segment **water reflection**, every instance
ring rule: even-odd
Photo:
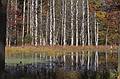
[[[24,79],[63,79],[61,78],[66,79],[115,79],[115,76],[113,78],[113,75],[116,75],[117,70],[118,68],[117,61],[118,56],[116,52],[109,52],[111,53],[105,52],[97,52],[99,51],[93,52],[89,51],[87,52],[83,51],[81,52],[72,52],[60,53],[56,53],[53,55],[49,55],[46,53],[32,53],[26,54],[26,53],[6,55],[6,77],[9,77],[5,79],[7,79],[11,77],[11,79],[20,79],[24,77]],[[112,74],[112,77],[111,75]]]

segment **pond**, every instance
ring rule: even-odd
[[[118,71],[118,52],[108,51],[103,52],[95,51],[81,51],[79,52],[57,52],[53,54],[48,54],[48,52],[34,53],[22,53],[6,54],[6,79],[117,79]]]

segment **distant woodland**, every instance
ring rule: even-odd
[[[7,29],[6,34],[7,34],[6,38],[6,42],[7,46],[24,46],[28,45],[35,46],[52,46],[56,45],[67,46],[67,45],[74,46],[84,46],[89,45],[87,46],[94,45],[96,46],[101,45],[119,45],[120,43],[120,0],[8,0],[7,9]]]

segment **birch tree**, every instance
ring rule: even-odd
[[[89,16],[90,18],[89,13],[89,0],[87,0],[87,30],[88,34],[87,32],[88,36],[87,34],[88,40],[88,45],[90,45],[90,26],[89,22],[90,24],[89,20]]]
[[[24,0],[23,11],[23,20],[22,33],[22,46],[24,46],[24,37],[25,31],[24,33],[25,29],[25,17],[26,9],[25,11],[26,5],[26,0]]]
[[[29,34],[29,33],[30,29],[29,31],[30,25],[30,0],[28,0],[27,3],[27,34]]]
[[[78,0],[77,0],[76,5],[76,46],[78,46],[78,42],[79,38],[78,33],[79,35],[78,30],[78,11],[79,13],[78,6]]]
[[[38,4],[38,0],[36,0],[35,3],[35,46],[39,45],[38,44],[38,10],[37,12]]]
[[[56,45],[56,36],[55,32],[56,34],[55,27],[56,29],[55,24],[55,20],[56,22],[55,15],[55,0],[53,0],[53,45]]]
[[[84,33],[85,27],[85,2],[86,1],[82,0],[82,25],[81,29],[82,41],[82,46],[84,46],[85,42],[85,37]]]
[[[74,45],[74,24],[73,26],[74,18],[74,14],[73,9],[74,11],[73,6],[73,0],[71,0],[71,45]]]
[[[67,11],[66,8],[67,8],[66,4],[66,0],[63,0],[63,12],[62,10],[63,16],[62,14],[63,20],[63,45],[66,45],[66,14],[67,16],[66,11]]]
[[[31,15],[30,17],[31,19],[30,23],[31,21],[31,30],[32,40],[31,44],[34,45],[34,0],[31,0],[31,13],[30,11]]]
[[[16,46],[17,44],[17,14],[18,6],[18,2],[19,1],[15,0],[15,27],[14,25],[15,29],[16,38],[14,43],[15,43]]]
[[[52,32],[53,34],[52,24],[53,20],[52,16],[53,18],[52,11],[52,2],[51,1],[53,0],[50,0],[50,45],[53,45],[53,39],[52,36],[53,38]]]
[[[47,10],[46,22],[46,46],[48,43],[48,27],[49,23],[48,25],[49,21],[49,12]]]
[[[98,22],[96,20],[96,11],[94,14],[95,22],[95,26],[94,24],[95,28],[95,45],[98,46]]]
[[[39,32],[40,32],[39,39],[40,45],[42,45],[42,25],[43,19],[42,21],[43,17],[42,19],[43,11],[43,6],[42,8],[43,4],[43,0],[40,0],[41,4],[40,2],[40,21]]]

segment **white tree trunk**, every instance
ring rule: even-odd
[[[76,69],[77,71],[79,64],[78,66],[79,63],[79,59],[78,61],[79,57],[78,59],[79,55],[79,54],[80,53],[76,52]]]
[[[53,18],[52,11],[52,5],[51,4],[52,4],[51,0],[50,0],[50,46],[54,45],[53,44],[53,37],[52,39],[53,35],[52,36],[53,30],[52,28],[53,24],[52,26],[53,22],[52,24],[53,20],[52,16]]]
[[[74,12],[73,7],[73,0],[71,0],[71,44],[73,47],[74,43],[74,27],[73,23],[74,21],[73,22],[74,18],[74,14],[73,10]]]
[[[87,60],[88,59],[87,64],[87,68],[89,71],[90,66],[89,68],[90,64],[90,52],[88,50],[88,56]]]
[[[85,65],[84,64],[84,53],[86,52],[82,51],[82,55],[81,62],[81,66]]]
[[[34,32],[33,34],[34,30],[33,31],[34,27],[34,2],[35,1],[31,0],[31,4],[30,17],[30,24],[31,22],[30,26],[31,32],[32,40],[31,44],[34,45]]]
[[[18,2],[19,1],[15,0],[15,24],[14,28],[15,26],[16,37],[17,37],[17,14],[18,6]],[[18,38],[16,38],[14,43],[15,43],[16,46],[17,44],[17,39]]]
[[[94,13],[95,19],[95,26],[94,24],[95,28],[95,45],[98,46],[98,30],[99,32],[98,26],[98,22],[96,20],[96,12]]]
[[[98,37],[99,39],[99,23],[97,21],[97,27],[96,25],[97,30],[95,31],[97,31],[96,40],[96,46],[98,46],[99,42]]]
[[[88,36],[87,34],[88,40],[88,45],[90,45],[90,26],[89,22],[90,24],[89,20],[89,16],[90,18],[89,13],[89,0],[87,0],[87,30],[88,34],[87,32]]]
[[[61,33],[61,41],[60,39],[61,42],[61,46],[63,44],[64,46],[64,24],[65,12],[65,0],[62,0],[62,13],[61,11],[62,15],[62,20]]]
[[[78,33],[79,35],[78,30],[78,11],[79,13],[78,6],[78,0],[77,0],[76,5],[76,46],[78,46],[78,39],[79,41]]]
[[[64,64],[64,68],[65,70],[66,62],[66,54],[64,52],[63,60]]]
[[[40,31],[39,40],[41,46],[42,44],[42,23],[43,25],[42,21],[43,22],[42,18],[43,12],[43,6],[42,8],[43,4],[43,0],[40,0],[41,4],[40,2],[40,24],[39,33]]]
[[[47,10],[46,22],[46,35],[45,42],[47,46],[48,43],[48,28],[49,16],[49,12]]]
[[[106,68],[108,65],[108,52],[105,52],[105,58]]]
[[[96,38],[97,40],[97,35],[96,28],[97,30],[96,25],[97,21],[96,20],[96,11],[94,14],[95,22],[95,26],[94,24],[95,29],[94,33],[95,31],[95,44],[97,47]]]
[[[85,28],[85,1],[83,0],[82,3],[82,26],[81,30],[82,40],[82,46],[86,45],[85,44],[85,34],[84,36]]]
[[[23,21],[22,34],[22,46],[24,46],[24,41],[25,29],[25,17],[26,9],[25,11],[26,5],[26,0],[24,0],[23,11]]]
[[[38,0],[36,0],[35,3],[35,46],[39,45],[38,44],[38,38],[37,40],[38,36],[38,10],[37,12],[38,4]]]
[[[30,0],[28,0],[27,5],[27,34],[29,34],[30,21]]]
[[[98,61],[98,51],[96,51],[95,54],[95,72],[97,69],[99,64]]]
[[[55,0],[53,0],[53,45],[56,45],[56,37],[55,24],[55,20],[56,22],[55,15]]]
[[[66,4],[66,0],[63,0],[63,9],[64,7],[63,14],[63,21],[64,19],[63,24],[63,33],[64,31],[63,38],[64,38],[63,41],[63,45],[66,45],[66,14],[67,16],[66,11],[66,6],[67,8]]]
[[[71,63],[72,69],[73,71],[74,61],[74,52],[72,52],[71,55]]]

